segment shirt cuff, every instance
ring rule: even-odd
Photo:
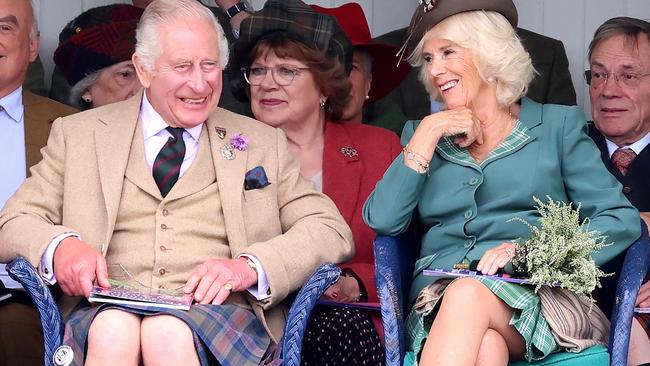
[[[270,290],[266,274],[261,263],[255,256],[248,254],[243,254],[239,257],[245,257],[250,259],[254,262],[257,269],[257,273],[258,277],[257,284],[247,289],[248,292],[259,301],[267,299],[271,296]]]
[[[60,242],[69,237],[73,237],[80,238],[80,235],[77,233],[71,232],[61,234],[53,239],[50,243],[46,249],[45,253],[42,255],[39,268],[39,274],[41,277],[47,284],[52,285],[56,283],[56,278],[54,273],[53,260],[54,254]]]

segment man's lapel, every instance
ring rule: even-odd
[[[234,133],[243,132],[227,111],[219,108],[211,115],[206,124],[220,196],[228,240],[233,257],[242,252],[247,245],[246,232],[242,210],[242,200],[244,180],[247,164],[248,150],[244,151],[235,150],[235,155],[233,159],[227,159],[221,148],[230,143],[231,138]],[[254,145],[254,140],[249,143]]]
[[[104,109],[100,112],[95,130],[95,141],[97,161],[102,190],[107,211],[107,241],[109,240],[115,224],[130,150],[136,127],[139,122],[139,116],[142,93],[141,92],[126,101]]]

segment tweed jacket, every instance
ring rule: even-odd
[[[537,102],[547,104],[576,105],[576,96],[569,69],[568,59],[562,42],[518,27],[516,31],[525,49],[529,52],[535,68],[539,74],[535,76],[529,87],[527,96]],[[364,120],[370,124],[390,129],[400,134],[406,120],[419,120],[430,114],[430,98],[418,76],[420,68],[413,68],[402,82],[400,86],[365,110]],[[375,40],[379,43],[393,44],[399,47],[405,38],[406,27],[383,35]]]
[[[46,145],[52,122],[57,118],[66,116],[77,112],[76,109],[47,98],[39,96],[23,89],[24,122],[25,130],[25,141],[27,169],[39,162],[42,158],[40,149]]]
[[[640,236],[639,213],[622,194],[620,184],[606,170],[600,160],[597,149],[586,133],[586,124],[583,113],[579,108],[556,105],[542,105],[523,97],[518,126],[511,134],[498,155],[489,156],[478,166],[471,158],[466,149],[458,148],[449,137],[440,139],[431,161],[429,174],[420,174],[405,166],[401,155],[395,160],[373,192],[364,207],[364,220],[380,234],[396,235],[406,230],[412,220],[418,220],[424,231],[419,259],[415,266],[414,280],[411,291],[411,300],[415,299],[420,290],[435,279],[423,275],[422,270],[429,268],[451,269],[456,262],[480,259],[486,250],[502,243],[530,236],[530,229],[520,222],[508,220],[518,217],[536,225],[539,215],[534,206],[533,196],[545,201],[548,195],[554,200],[579,204],[581,217],[590,217],[589,229],[601,232],[612,244],[592,254],[596,264],[601,265],[626,249]],[[405,127],[402,139],[403,144],[408,143],[419,122],[409,121]]]
[[[368,295],[368,301],[373,302],[378,301],[374,276],[374,254],[373,243],[376,233],[364,223],[361,213],[362,208],[367,198],[390,164],[401,149],[398,137],[390,131],[381,128],[355,123],[338,123],[328,122],[325,127],[323,162],[323,192],[331,198],[352,230],[355,246],[355,257],[341,266],[345,268],[349,268],[361,279]],[[349,151],[354,148],[354,152]]]
[[[298,289],[318,265],[327,262],[340,262],[352,256],[353,248],[350,230],[330,199],[314,190],[312,184],[300,177],[298,164],[286,149],[286,138],[282,132],[251,119],[217,108],[210,116],[203,129],[209,141],[224,219],[227,239],[232,258],[244,252],[257,257],[262,264],[270,286],[270,298],[260,301],[248,296],[249,304],[276,343],[281,338],[287,309],[282,302],[289,293]],[[125,101],[89,110],[55,121],[46,147],[43,151],[44,160],[33,168],[32,174],[7,203],[0,215],[0,261],[7,261],[21,254],[37,266],[48,244],[58,235],[74,231],[80,234],[84,241],[99,251],[103,243],[110,245],[117,218],[122,213],[119,206],[133,138],[143,138],[134,134],[139,118],[142,92]],[[220,127],[228,131],[228,136],[238,131],[249,138],[249,147],[244,151],[237,151],[235,159],[229,160],[221,155],[220,148],[227,140],[218,137]],[[245,173],[258,166],[263,167],[271,184],[261,189],[244,190]],[[197,230],[206,223],[196,222]],[[208,258],[197,258],[197,265]]]

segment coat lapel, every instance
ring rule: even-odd
[[[361,182],[362,169],[361,158],[358,151],[355,147],[352,140],[344,126],[345,125],[328,122],[325,128],[325,142],[323,158],[323,192],[333,200],[347,223],[351,222],[358,199]]]
[[[129,155],[136,127],[139,122],[139,116],[142,93],[141,92],[126,101],[107,108],[100,112],[94,134],[98,169],[108,217],[106,242],[109,242],[116,220]]]
[[[228,116],[229,112],[218,107],[207,121],[207,133],[219,190],[228,240],[233,257],[242,252],[247,245],[246,231],[242,209],[243,184],[247,165],[248,151],[242,151],[236,150],[234,159],[230,160],[224,157],[221,152],[222,147],[230,142],[230,137],[237,132],[243,132],[233,119]],[[225,130],[227,134],[222,138],[218,135]],[[251,141],[249,145],[254,145],[255,141]]]

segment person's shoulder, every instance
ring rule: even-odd
[[[239,114],[233,112],[223,108],[217,107],[208,120],[208,124],[215,128],[224,128],[228,137],[233,133],[239,133],[245,135],[251,142],[254,141],[257,143],[264,141],[273,142],[277,141],[277,137],[278,129],[253,118]]]
[[[516,28],[516,32],[519,37],[524,43],[528,44],[532,44],[540,46],[547,46],[560,44],[562,43],[560,40],[538,33],[526,29],[520,28]]]
[[[379,140],[384,141],[388,141],[393,139],[397,139],[397,135],[393,132],[387,129],[381,127],[375,126],[359,123],[341,123],[337,125],[339,125],[346,130],[351,137],[356,141],[358,140],[365,141]]]
[[[35,94],[25,90],[23,93],[23,104],[26,109],[40,112],[44,112],[61,117],[76,113],[78,112],[78,110],[70,106],[46,97]]]

